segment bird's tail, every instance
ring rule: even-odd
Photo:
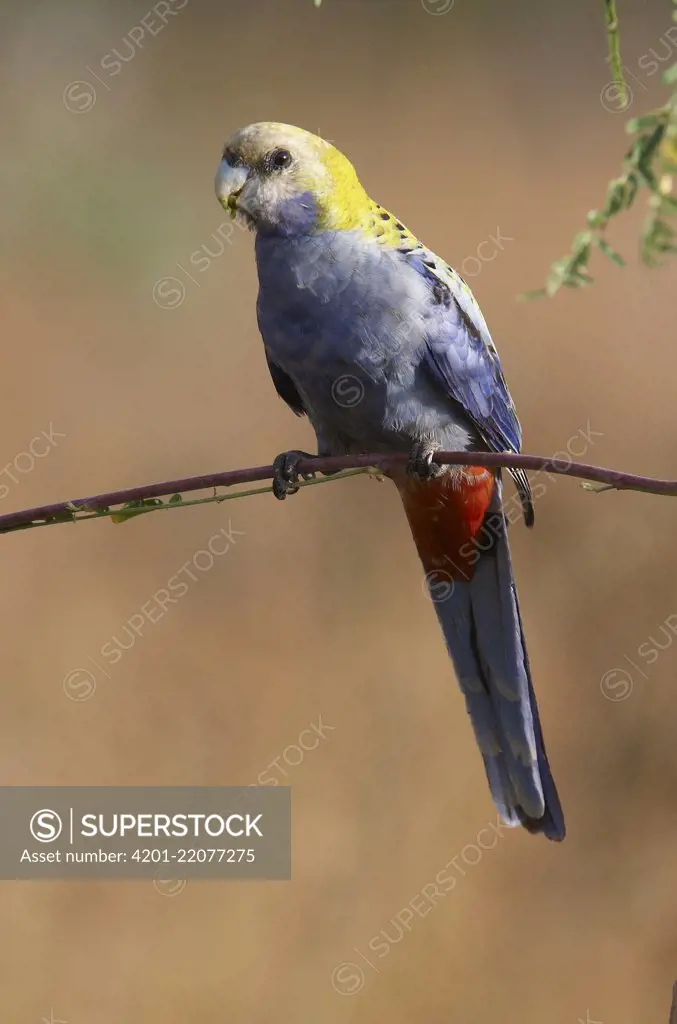
[[[502,510],[500,478],[478,467],[460,473],[443,475],[425,483],[410,477],[396,479],[426,576],[427,584],[460,684],[481,752],[494,802],[504,821],[557,841],[564,838],[566,826],[545,750],[513,577],[504,515]]]

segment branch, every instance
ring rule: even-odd
[[[589,264],[593,249],[597,248],[609,260],[622,267],[625,261],[608,240],[607,231],[610,221],[631,207],[640,189],[648,193],[648,210],[640,240],[641,262],[650,267],[658,266],[666,254],[677,252],[677,234],[671,221],[677,214],[677,199],[674,182],[677,168],[677,62],[663,72],[662,82],[673,89],[663,106],[626,122],[626,132],[635,138],[625,155],[620,176],[610,180],[602,208],[590,210],[587,216],[587,228],[576,235],[569,253],[552,264],[544,287],[521,295],[522,299],[552,296],[562,287],[579,288],[592,283]],[[625,112],[632,104],[632,95],[623,76],[618,39],[618,26],[614,0],[604,0],[609,48],[609,57],[613,78],[603,89],[600,98],[604,109],[616,112]],[[677,0],[672,0],[673,20],[677,22]]]
[[[139,514],[199,504],[214,503],[271,491],[269,487],[218,495],[215,489],[271,479],[273,475],[272,465],[235,470],[141,486],[29,509],[0,516],[0,533],[86,519],[109,517],[117,523]],[[666,496],[677,496],[677,480],[665,480],[625,473],[602,467],[533,455],[466,451],[462,452],[437,452],[433,458],[436,463],[460,466],[480,466],[490,468],[522,469],[570,476],[602,486],[582,485],[589,490],[629,490]],[[299,473],[335,473],[339,475],[320,480],[300,481],[301,486],[310,486],[373,471],[384,473],[397,466],[404,467],[408,459],[407,453],[394,453],[306,458],[299,462]],[[214,488],[213,496],[185,501],[181,494]]]
[[[619,90],[619,96],[624,103],[623,110],[628,104],[628,89],[624,77],[621,59],[618,21],[615,0],[604,0],[606,25],[609,52],[608,59],[613,75],[613,80]]]

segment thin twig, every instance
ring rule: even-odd
[[[92,518],[111,517],[115,522],[156,510],[228,500],[270,490],[266,488],[228,494],[215,493],[210,497],[183,502],[182,493],[233,486],[270,479],[274,476],[272,464],[146,485],[38,507],[0,516],[0,533]],[[435,454],[434,461],[441,464],[482,466],[489,468],[517,468],[568,476],[604,485],[602,489],[629,490],[666,496],[677,496],[677,480],[658,479],[615,471],[607,468],[534,455],[478,452],[440,452]],[[305,485],[336,480],[375,469],[380,472],[406,465],[407,453],[393,453],[309,458],[299,462],[299,473],[329,472],[338,474],[325,480],[309,480]]]
[[[608,59],[612,71],[613,79],[619,90],[619,95],[623,104],[622,110],[628,105],[628,89],[624,78],[620,50],[620,44],[618,22],[615,0],[604,0],[605,8],[605,15],[609,54]]]

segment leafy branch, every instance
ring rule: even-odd
[[[274,466],[268,465],[158,483],[43,506],[0,516],[0,534],[38,527],[107,517],[117,524],[139,515],[157,511],[225,501],[272,491],[269,486],[230,493],[217,493],[216,489],[272,479]],[[504,468],[529,470],[570,476],[586,481],[582,486],[590,491],[617,490],[630,490],[666,496],[677,496],[677,480],[663,480],[616,471],[611,469],[534,455],[489,452],[465,451],[461,452],[438,452],[433,456],[435,463],[459,466],[481,466],[492,469]],[[313,457],[301,460],[298,467],[301,476],[318,472],[332,474],[329,478],[300,480],[300,486],[312,486],[362,474],[381,476],[396,467],[405,468],[408,457],[406,453]],[[211,488],[214,493],[208,497],[185,500],[183,494]]]
[[[595,247],[618,266],[624,266],[624,258],[611,246],[606,234],[610,221],[621,212],[631,207],[640,189],[648,191],[648,214],[641,234],[640,251],[642,261],[649,267],[657,266],[665,254],[677,252],[677,237],[669,219],[677,213],[677,198],[674,194],[674,176],[677,171],[677,62],[662,74],[663,84],[675,87],[671,95],[662,107],[627,122],[626,131],[634,137],[631,147],[625,156],[621,175],[610,182],[603,206],[588,213],[587,228],[575,236],[570,253],[552,264],[544,287],[525,294],[520,298],[552,297],[561,287],[580,288],[592,282],[588,263]],[[622,71],[617,19],[614,0],[605,0],[606,21],[609,44],[609,60],[618,97],[625,109],[629,104],[629,93]],[[677,21],[677,0],[673,0],[673,21]]]

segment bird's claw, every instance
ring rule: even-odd
[[[272,487],[274,496],[279,500],[283,500],[289,495],[297,493],[299,489],[299,479],[300,475],[305,481],[311,479],[315,476],[314,472],[299,474],[298,464],[303,460],[316,458],[316,456],[301,450],[291,450],[278,455],[273,462],[273,476]]]
[[[429,480],[440,475],[445,468],[441,465],[433,462],[433,457],[436,452],[441,450],[441,446],[431,441],[423,441],[414,443],[411,449],[406,471],[411,475],[423,480]]]

